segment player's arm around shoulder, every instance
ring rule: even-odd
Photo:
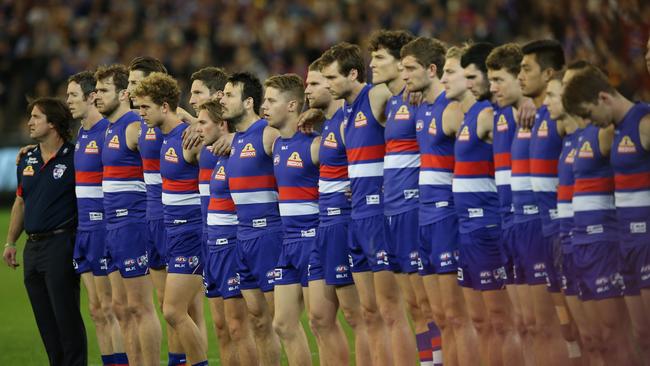
[[[645,151],[650,151],[650,113],[642,118],[639,124],[639,131],[640,141],[642,146]]]
[[[609,156],[613,142],[614,138],[615,127],[613,124],[599,130],[598,136],[600,151],[603,156]]]
[[[479,114],[477,118],[477,136],[482,140],[487,143],[492,143],[493,137],[494,112],[492,108],[484,108]]]
[[[183,147],[183,156],[184,160],[191,164],[195,164],[194,165],[198,164],[200,154],[202,150],[202,145],[196,145],[198,146],[193,146],[189,148]]]
[[[130,150],[137,151],[138,149],[138,142],[141,132],[142,134],[142,129],[141,122],[137,121],[138,122],[133,122],[128,125],[125,132],[127,146]]]
[[[318,135],[312,141],[312,143],[310,147],[311,157],[312,161],[314,165],[319,165],[319,156],[320,146],[322,138],[322,136]]]
[[[384,83],[375,85],[370,89],[369,94],[369,98],[373,115],[375,118],[382,126],[385,125],[386,120],[385,111],[388,101],[392,96],[392,94],[386,85]]]
[[[454,102],[449,103],[443,112],[442,117],[442,123],[443,131],[446,136],[454,137],[457,133],[463,120],[464,116],[460,103],[454,101]]]
[[[264,149],[265,153],[269,156],[273,156],[273,146],[276,140],[280,137],[280,133],[277,129],[267,126],[263,132],[263,141]]]

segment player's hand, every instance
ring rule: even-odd
[[[322,109],[311,108],[300,114],[298,124],[298,129],[302,132],[308,134],[313,132],[316,126],[318,126],[325,120],[325,116]]]
[[[15,162],[17,166],[20,162],[20,161],[28,152],[29,151],[37,146],[38,145],[32,144],[28,145],[27,145],[20,148],[15,161]]]
[[[196,118],[194,117],[187,111],[181,107],[177,107],[176,113],[182,121],[184,121],[188,123],[193,124],[196,122]]]
[[[519,126],[524,127],[522,128],[532,129],[535,121],[535,117],[537,112],[537,109],[531,98],[524,98],[523,102],[518,110],[518,122]]]
[[[15,247],[10,246],[5,248],[3,254],[3,258],[5,262],[10,268],[14,269],[20,265],[17,261],[16,257],[17,251],[16,247]]]
[[[183,144],[183,149],[189,150],[193,148],[201,145],[202,141],[200,134],[197,132],[198,124],[193,124],[184,130],[182,134]]]
[[[404,102],[408,102],[410,105],[414,106],[418,106],[421,104],[424,97],[422,92],[407,92],[409,93],[404,92],[402,97]]]
[[[226,156],[230,154],[232,143],[234,137],[234,133],[229,133],[229,134],[222,136],[216,141],[211,145],[213,155]]]

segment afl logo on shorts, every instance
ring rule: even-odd
[[[146,254],[137,258],[137,262],[140,267],[143,268],[147,266],[148,264],[148,258]]]
[[[256,156],[256,151],[252,144],[253,143],[247,143],[242,150],[240,154],[240,158],[251,158]]]

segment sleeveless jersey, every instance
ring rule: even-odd
[[[546,106],[543,106],[538,109],[535,122],[533,127],[530,145],[530,159],[531,179],[535,196],[540,210],[542,221],[542,231],[544,236],[549,236],[557,233],[559,229],[559,225],[557,221],[557,187],[558,183],[557,172],[558,160],[562,147],[562,137],[558,134],[556,121],[552,120]]]
[[[511,180],[512,172],[511,149],[517,126],[516,125],[512,105],[504,108],[500,108],[496,110],[493,129],[493,147],[495,170],[495,180],[497,187],[500,205],[499,211],[501,215],[503,228],[509,228],[514,222],[513,214],[514,210],[512,202]]]
[[[187,224],[198,224],[202,223],[201,217],[200,198],[198,186],[198,166],[188,163],[183,157],[182,134],[189,125],[181,123],[164,136],[160,153],[160,170],[162,178],[162,200],[164,211],[164,219],[167,231],[170,235],[187,229]]]
[[[326,226],[343,222],[349,222],[351,206],[345,192],[350,188],[350,182],[348,176],[348,163],[345,148],[341,136],[341,124],[343,121],[343,109],[339,109],[332,117],[324,122],[323,129],[323,137],[321,141],[319,152],[320,171],[319,184],[319,198],[320,226]]]
[[[650,152],[642,146],[639,133],[639,127],[641,119],[650,113],[650,105],[645,103],[636,103],[616,127],[611,156],[611,162],[615,175],[615,200],[622,243],[650,243]]]
[[[313,163],[311,156],[311,145],[316,135],[312,134],[307,135],[297,131],[291,138],[279,138],[274,142],[273,151],[274,173],[277,181],[279,193],[279,208],[284,230],[284,240],[289,241],[315,237],[319,217],[318,194],[319,167]]]
[[[386,110],[386,125],[384,134],[386,145],[386,154],[384,158],[384,213],[388,216],[395,215],[418,208],[418,181],[420,162],[420,152],[416,138],[415,113],[415,108],[403,100],[403,91],[389,99]]]
[[[448,217],[456,215],[452,190],[452,182],[454,167],[454,137],[445,135],[443,130],[442,117],[445,110],[450,102],[446,97],[445,92],[442,92],[433,103],[423,103],[419,107],[415,118],[416,122],[417,140],[421,154],[421,165],[419,175],[419,199],[420,203],[419,222],[422,226],[437,222]]]
[[[573,243],[580,244],[588,244],[597,241],[619,241],[614,200],[614,178],[613,171],[609,162],[609,157],[601,155],[598,138],[599,128],[589,124],[582,132],[578,138],[578,150],[574,162],[574,193],[573,198],[574,220]]]
[[[351,105],[345,105],[345,142],[349,165],[348,172],[351,181],[352,199],[352,211],[351,215],[353,219],[360,219],[376,215],[383,214],[383,171],[385,150],[384,129],[375,118],[372,113],[370,101],[368,95],[373,85],[365,85],[355,100]]]
[[[106,119],[101,119],[88,130],[80,128],[77,139],[74,156],[75,180],[75,191],[77,199],[78,223],[78,230],[84,230],[102,229],[105,228],[102,183],[103,167],[102,162],[101,149],[103,149],[106,130],[110,122]]]
[[[512,200],[514,211],[514,223],[522,223],[539,218],[539,208],[533,191],[530,173],[530,142],[532,133],[530,129],[521,127],[517,127],[515,136],[512,142],[511,153],[511,186]]]
[[[163,208],[161,196],[162,192],[162,179],[160,173],[160,153],[162,142],[162,134],[158,127],[154,127],[150,128],[142,121],[142,128],[138,144],[139,149],[142,160],[144,173],[144,179],[147,191],[147,220],[157,220],[163,218]]]
[[[141,122],[140,117],[132,111],[128,111],[117,120],[108,125],[102,151],[102,161],[104,168],[103,172],[102,187],[104,194],[104,208],[106,217],[107,229],[114,229],[129,224],[144,222],[146,215],[146,186],[144,181],[142,161],[139,153],[128,148],[126,138],[126,128],[133,122]]]
[[[578,129],[573,133],[566,136],[563,140],[563,148],[561,152],[558,164],[558,175],[559,183],[557,193],[557,203],[559,227],[560,234],[569,235],[572,233],[574,225],[574,212],[572,203],[574,188],[574,181],[573,166],[577,152],[578,136],[582,134],[582,130]]]
[[[482,110],[492,107],[488,101],[478,101],[466,113],[457,136],[454,150],[455,158],[454,176],[452,185],[455,205],[459,218],[459,232],[465,233],[489,226],[495,226],[500,225],[501,219],[499,212],[499,202],[494,175],[494,166],[492,145],[481,140],[477,134],[477,124],[478,116]]]
[[[265,153],[263,141],[263,131],[268,124],[266,120],[260,119],[252,124],[246,131],[235,134],[231,151],[231,155],[226,166],[226,170],[229,174],[228,182],[232,198],[235,203],[239,225],[238,230],[238,239],[252,239],[269,233],[269,230],[278,231],[282,230],[281,222],[278,205],[278,194],[276,181],[273,171],[273,159]]]
[[[208,245],[211,246],[230,245],[236,243],[236,238],[238,221],[235,209],[235,205],[230,194],[228,183],[228,174],[226,169],[228,157],[218,157],[210,177],[210,186],[209,184],[210,195],[209,204],[207,210],[207,223]]]
[[[199,169],[199,188],[201,203],[201,216],[203,220],[204,232],[207,232],[207,215],[210,198],[210,189],[211,175],[214,169],[216,163],[219,157],[213,154],[211,148],[204,146],[201,150],[198,163]]]

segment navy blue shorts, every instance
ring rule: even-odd
[[[633,245],[628,245],[628,243],[623,243],[621,251],[622,251],[623,266],[622,271],[626,288],[625,295],[639,295],[641,289],[645,289],[650,288],[650,243],[633,243]]]
[[[507,277],[504,265],[506,261],[501,249],[502,232],[499,226],[482,228],[466,233],[460,233],[458,279],[460,286],[482,291],[503,289],[506,283]]]
[[[349,252],[348,239],[349,224],[345,222],[331,225],[318,227],[316,239],[310,254],[308,269],[308,275],[309,281],[321,280],[324,279],[327,285],[336,286],[348,285],[353,283],[352,272],[351,274],[352,260]]]
[[[198,275],[202,274],[204,265],[203,250],[204,245],[202,241],[203,235],[201,225],[189,225],[182,229],[176,228],[167,230],[167,269],[168,273],[172,273],[194,275]]]
[[[620,247],[618,242],[605,242],[604,241],[587,244],[573,244],[573,262],[575,266],[580,298],[585,301],[590,300],[598,300],[623,296],[625,289],[625,285],[623,277],[621,273],[622,262],[620,254]]]
[[[118,269],[113,264],[109,269],[107,266],[107,261],[105,257],[106,237],[106,230],[102,227],[101,229],[88,231],[80,230],[76,234],[73,258],[73,263],[76,273],[80,274],[90,272],[96,276],[105,276]]]
[[[396,258],[395,272],[400,273],[413,273],[417,272],[420,264],[419,253],[419,233],[418,214],[419,210],[418,208],[392,216],[386,216],[385,233],[386,240],[389,252],[394,254]]]
[[[502,234],[502,250],[506,259],[506,263],[505,265],[507,277],[507,284],[517,284],[515,285],[525,284],[525,276],[524,269],[518,264],[520,260],[517,256],[516,247],[516,236],[514,226],[513,225],[503,229]]]
[[[280,230],[276,232],[270,232],[255,238],[242,240],[238,240],[237,247],[237,263],[236,267],[240,277],[240,290],[259,289],[264,292],[272,291],[274,287],[275,270],[279,257],[282,245],[283,234]]]
[[[129,278],[147,275],[149,272],[147,247],[148,239],[148,228],[145,222],[128,224],[114,229],[106,229],[106,249],[105,256],[107,259],[107,267],[116,266],[123,278]]]
[[[164,219],[149,220],[147,224],[149,231],[149,239],[147,245],[149,264],[150,268],[159,270],[164,269],[167,265],[168,260],[166,255],[167,251],[167,237],[164,223]]]
[[[537,219],[521,223],[515,223],[513,227],[515,244],[514,243],[515,260],[515,264],[518,269],[518,275],[524,278],[523,284],[534,285],[547,284],[547,278],[557,277],[554,265],[554,254],[552,241],[542,235],[542,226],[541,219]],[[559,283],[556,284],[559,291]]]
[[[370,271],[375,272],[389,270],[393,270],[397,268],[397,259],[393,253],[390,253],[385,236],[385,219],[384,215],[377,215],[366,218],[360,219],[353,219],[349,228],[349,237],[350,251],[353,261],[352,272],[365,272]]]
[[[283,243],[275,270],[275,276],[274,280],[276,286],[281,285],[301,284],[304,288],[308,286],[308,266],[310,254],[315,244],[316,237],[311,238],[299,239],[292,239],[283,241]]]
[[[206,250],[206,257],[203,275],[206,297],[211,298],[216,298],[221,297],[224,299],[232,298],[241,296],[240,287],[240,279],[236,269],[236,252],[237,248],[235,239],[231,243],[223,245],[211,245]]]
[[[419,227],[420,257],[420,264],[419,273],[422,275],[457,273],[458,269],[459,243],[458,219],[455,214],[439,221]]]

